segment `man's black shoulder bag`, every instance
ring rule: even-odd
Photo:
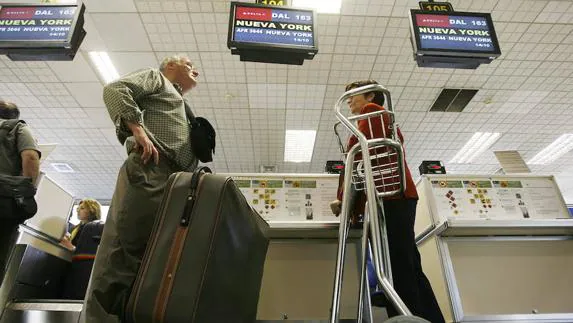
[[[214,129],[207,119],[200,117],[195,117],[187,101],[185,99],[185,110],[190,126],[190,135],[192,151],[199,160],[204,163],[211,162],[213,159],[211,155],[215,153],[216,139],[216,133]]]
[[[0,220],[14,220],[21,223],[35,215],[37,211],[37,205],[34,197],[36,193],[36,191],[31,178],[22,176],[16,176],[0,174]],[[14,145],[15,143],[10,144],[8,138],[8,134],[17,127],[19,123],[26,123],[21,120],[7,120],[0,127],[0,148],[7,152],[13,151],[17,151]],[[19,154],[15,155],[20,159]]]

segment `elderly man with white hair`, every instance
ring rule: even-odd
[[[158,69],[146,69],[125,76],[105,86],[103,92],[103,98],[111,118],[116,128],[117,138],[121,144],[125,144],[128,156],[119,172],[115,189],[94,266],[90,286],[86,296],[84,318],[87,323],[120,322],[124,315],[124,308],[129,296],[131,286],[134,281],[141,263],[168,177],[173,173],[179,171],[193,171],[198,164],[197,159],[192,153],[183,95],[197,85],[198,72],[187,57],[177,55],[165,58]]]

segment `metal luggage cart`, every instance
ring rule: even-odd
[[[382,198],[398,194],[405,190],[405,168],[403,148],[398,137],[390,93],[384,86],[373,84],[346,91],[338,100],[334,110],[339,121],[334,127],[342,152],[345,156],[344,193],[341,208],[337,259],[330,319],[331,323],[338,322],[344,262],[350,217],[352,190],[364,191],[367,200],[364,213],[361,258],[361,272],[357,322],[371,322],[370,294],[366,272],[366,260],[367,252],[371,254],[379,286],[388,299],[401,315],[408,316],[412,314],[393,288],[387,236]],[[385,95],[386,110],[347,117],[341,112],[342,106],[350,96],[379,90]],[[343,129],[358,138],[358,143],[345,152],[344,141],[340,137]],[[369,134],[361,133],[356,124],[361,120],[368,120]],[[382,127],[382,137],[372,139],[375,127]]]

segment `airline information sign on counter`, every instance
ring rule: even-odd
[[[430,182],[435,200],[438,214],[448,218],[471,219],[557,219],[570,217],[560,197],[560,193],[552,180],[547,178],[463,178],[448,177],[444,179],[432,178]]]

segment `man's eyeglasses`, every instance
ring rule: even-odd
[[[185,67],[187,71],[191,71],[196,69],[196,67],[190,63],[185,63],[184,66]]]

